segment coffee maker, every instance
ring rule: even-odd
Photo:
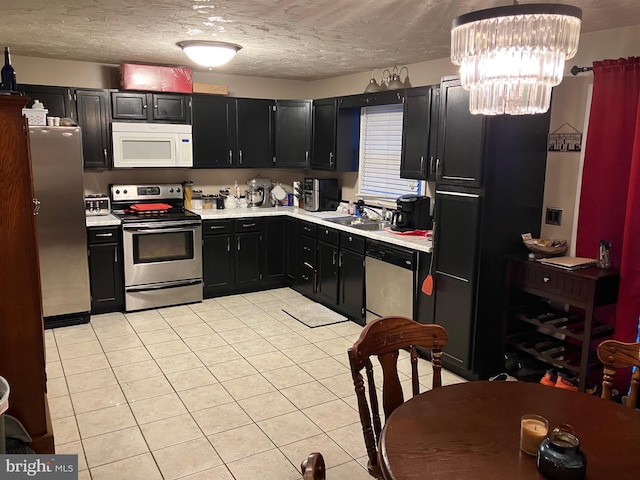
[[[393,213],[391,223],[391,229],[397,231],[429,230],[432,226],[432,219],[430,213],[430,197],[415,195],[402,195],[397,200],[397,210]]]

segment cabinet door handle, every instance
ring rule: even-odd
[[[33,201],[34,208],[33,211],[33,215],[35,216],[39,214],[39,208],[40,210],[41,202],[36,198],[34,198]]]
[[[341,250],[339,257],[338,267],[342,267],[342,263],[343,253]]]
[[[420,172],[423,173],[424,171],[424,156],[421,156],[420,159]]]
[[[237,238],[237,250],[240,251],[241,249],[240,242],[240,238]]]
[[[224,229],[226,227],[223,225],[211,225],[209,226],[210,230]]]
[[[434,157],[432,156],[429,157],[428,168],[428,174],[431,174],[433,171],[433,165]]]
[[[334,165],[333,156],[333,152],[330,152],[329,157],[329,165],[332,166]]]
[[[94,236],[99,237],[112,237],[113,235],[113,233],[98,233]]]
[[[256,226],[256,223],[247,223],[249,224],[243,223],[242,227],[245,228],[253,227]]]
[[[305,151],[305,165],[307,165],[308,167],[309,161],[309,151]]]
[[[106,161],[108,158],[108,152],[106,148],[104,149],[103,150],[103,154]]]
[[[233,164],[232,163],[233,154],[232,156],[232,150],[229,150],[229,165]]]
[[[243,154],[242,150],[239,150],[239,164],[241,165],[243,162]]]
[[[305,246],[304,248],[303,246],[303,250],[307,252],[310,252],[311,250],[310,248]]]
[[[227,251],[230,252],[230,237],[228,237],[227,240]]]
[[[337,254],[336,250],[333,250],[332,255],[332,265],[336,265],[336,258]]]
[[[114,263],[118,263],[118,248],[116,245],[114,248]]]
[[[543,277],[543,282],[545,283],[549,283],[550,279],[549,277]]]
[[[442,177],[441,172],[441,161],[438,157],[436,160],[436,176],[437,178],[441,178]]]
[[[144,104],[143,107],[143,109],[147,109],[147,104]]]

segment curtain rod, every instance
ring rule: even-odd
[[[578,74],[583,72],[592,71],[593,69],[593,67],[587,67],[589,66],[582,67],[576,66],[574,65],[571,69],[570,71],[572,75],[576,76]]]

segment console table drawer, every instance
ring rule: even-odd
[[[514,273],[513,280],[514,284],[524,289],[532,289],[539,292],[587,303],[593,296],[594,281],[590,279],[575,275],[575,272],[565,272],[552,267],[545,267],[535,263],[528,264],[524,263],[518,263],[514,265]]]

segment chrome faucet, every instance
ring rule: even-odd
[[[383,211],[382,215],[376,210],[373,208],[366,205],[361,206],[361,216],[364,218],[370,218],[373,220],[377,219],[381,220],[385,220],[386,208],[385,210],[383,206]],[[364,211],[365,209],[371,211],[374,215],[375,213],[375,217],[371,218],[368,213]]]

